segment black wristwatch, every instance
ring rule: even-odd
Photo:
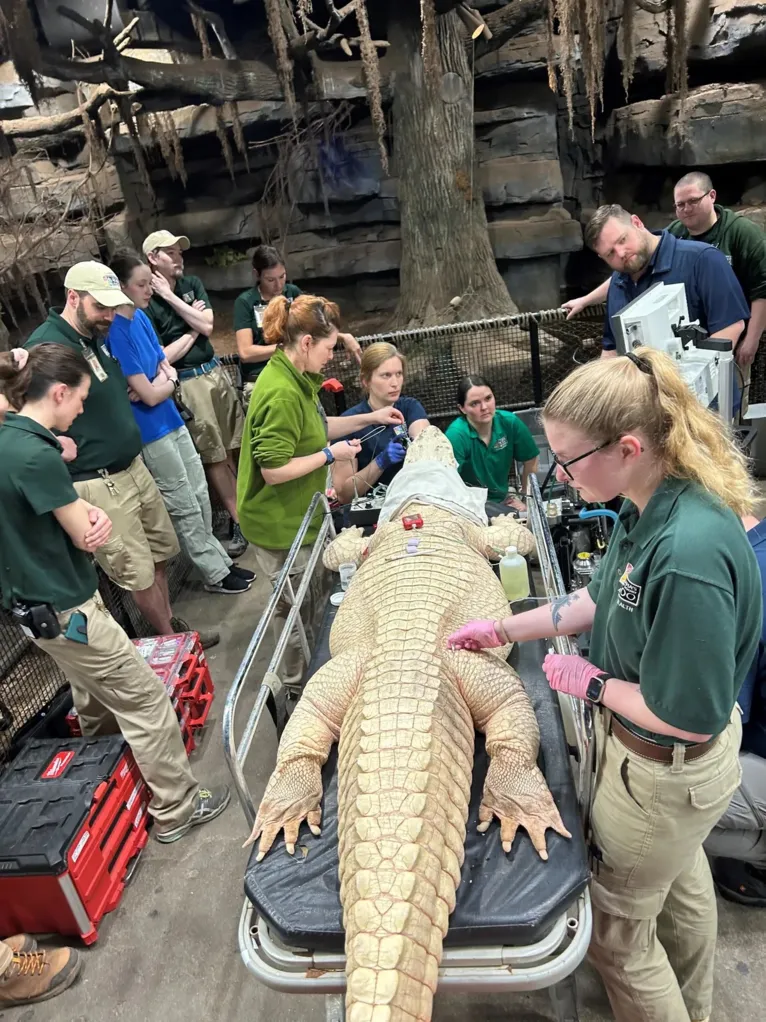
[[[326,464],[329,465],[334,464],[335,458],[331,451],[329,447],[322,448],[322,453],[324,453],[326,458]]]
[[[605,685],[609,676],[604,672],[591,679],[586,690],[586,698],[593,703],[600,704]]]

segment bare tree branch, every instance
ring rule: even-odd
[[[84,114],[92,115],[106,102],[121,95],[131,95],[131,93],[118,92],[107,85],[102,85],[93,92],[89,99],[71,111],[49,116],[27,117],[0,121],[0,130],[5,136],[16,139],[56,134],[74,129],[82,129],[82,118]]]

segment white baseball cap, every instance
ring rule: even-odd
[[[190,242],[187,236],[175,236],[171,232],[164,230],[159,230],[150,234],[144,241],[142,246],[144,255],[147,255],[153,251],[179,245],[182,251],[187,251],[190,247]]]
[[[115,308],[122,305],[133,305],[132,301],[122,292],[118,278],[107,266],[95,261],[84,261],[76,264],[70,268],[65,277],[64,284],[65,288],[77,291],[85,292],[106,308]]]

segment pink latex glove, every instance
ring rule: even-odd
[[[590,681],[595,677],[605,673],[585,659],[577,655],[548,654],[545,659],[542,666],[550,685],[553,689],[578,698],[584,699]]]
[[[493,620],[485,619],[478,619],[469,622],[448,637],[446,646],[450,649],[464,649],[474,651],[486,648],[495,648],[505,644],[496,633]]]

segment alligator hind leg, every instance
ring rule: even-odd
[[[541,858],[547,859],[545,831],[550,827],[562,836],[570,837],[536,761],[539,747],[539,730],[532,706],[516,673],[497,657],[483,652],[454,651],[445,655],[445,666],[456,676],[477,730],[485,734],[487,750],[490,760],[479,816],[481,832],[487,830],[494,816],[500,820],[503,849],[509,853],[519,825],[525,828]]]
[[[321,770],[329,755],[333,743],[338,740],[342,723],[360,679],[364,658],[357,650],[337,655],[323,666],[310,678],[281,738],[276,765],[267,785],[248,844],[260,838],[258,861],[262,860],[272,846],[280,831],[284,828],[286,849],[293,855],[301,823],[306,820],[312,832],[318,836],[321,817],[322,782]]]

